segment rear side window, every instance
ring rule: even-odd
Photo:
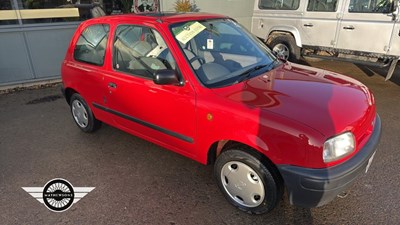
[[[109,33],[109,26],[104,24],[97,25],[93,25],[86,28],[81,34],[78,40],[74,50],[74,59],[78,61],[87,63],[101,66],[104,62],[105,52],[107,44]]]
[[[295,10],[299,8],[299,4],[300,0],[260,0],[259,3],[259,9],[281,10]]]
[[[309,0],[308,2],[307,11],[322,12],[335,12],[337,8],[337,0]]]
[[[349,8],[349,12],[360,13],[389,13],[392,11],[393,7],[393,0],[351,0],[350,3]]]

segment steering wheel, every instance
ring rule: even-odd
[[[198,61],[200,65],[204,64],[205,63],[205,59],[201,57],[197,56],[195,56],[188,61],[193,65],[194,62],[197,61]]]

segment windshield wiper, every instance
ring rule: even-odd
[[[239,75],[239,79],[236,81],[239,83],[249,78],[252,74],[254,72],[263,68],[269,67],[275,63],[276,62],[275,60],[271,62],[272,63],[258,65],[245,71]]]

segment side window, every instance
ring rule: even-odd
[[[158,70],[165,69],[176,69],[176,64],[165,42],[160,34],[156,30],[146,27],[131,25],[121,25],[117,27],[113,47],[113,68],[118,71],[124,72],[129,74],[152,79],[153,73]]]
[[[300,0],[260,0],[259,3],[259,9],[263,9],[280,10],[295,10],[299,8],[299,6]]]
[[[105,52],[107,44],[109,33],[109,26],[102,24],[100,25],[93,25],[88,27],[83,31],[78,40],[74,50],[74,59],[78,61],[101,66],[104,62]]]
[[[351,0],[350,3],[349,8],[349,12],[360,13],[389,13],[392,11],[393,5],[393,0]]]
[[[309,0],[308,2],[307,11],[322,12],[335,12],[337,8],[337,0]]]

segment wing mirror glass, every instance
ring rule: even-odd
[[[181,83],[179,80],[178,74],[177,74],[175,70],[169,69],[161,69],[163,70],[158,70],[154,73],[153,77],[153,81],[155,84],[162,85],[180,85]]]

